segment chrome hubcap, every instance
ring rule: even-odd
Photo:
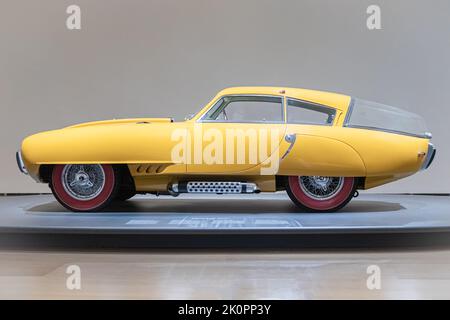
[[[326,200],[331,198],[337,194],[341,190],[343,186],[344,178],[340,177],[311,176],[300,176],[299,179],[299,184],[303,192],[309,197],[316,200]]]
[[[62,175],[62,184],[66,192],[74,198],[78,200],[86,201],[94,198],[100,194],[104,187],[105,181],[105,174],[101,165],[66,165],[63,170]]]

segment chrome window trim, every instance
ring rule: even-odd
[[[297,125],[314,126],[320,126],[331,127],[335,125],[333,124],[322,124],[316,123],[300,122],[287,122],[287,124]]]
[[[245,123],[252,124],[285,124],[285,122],[283,121],[225,121],[207,120],[202,120],[204,121],[200,121],[200,123],[226,123],[230,124],[235,123],[241,124]]]
[[[286,98],[286,123],[291,124],[299,124],[310,125],[329,126],[333,126],[336,119],[337,110],[333,107],[305,100],[295,98],[287,97]],[[323,124],[319,123],[303,122],[291,122],[288,120],[289,114],[289,101],[291,100],[296,101],[318,107],[331,110],[333,113],[333,119],[331,123],[327,123]],[[310,110],[314,111],[314,110],[306,108],[303,108]],[[297,106],[292,106],[295,107]],[[319,112],[321,111],[316,111]]]
[[[282,124],[286,123],[285,106],[285,96],[279,95],[275,95],[253,94],[231,94],[229,95],[224,95],[219,97],[212,103],[211,107],[202,114],[196,121],[198,123],[249,123],[270,124]],[[226,97],[260,97],[277,98],[281,98],[281,113],[282,111],[281,118],[284,120],[278,121],[225,121],[209,120],[203,119],[209,112],[212,108],[214,108],[217,102]]]
[[[344,127],[347,126],[350,120],[351,114],[352,114],[355,103],[355,100],[352,96],[347,110],[347,111],[343,124]]]
[[[426,139],[430,139],[429,138],[426,134],[415,134],[401,131],[385,129],[380,128],[376,127],[365,126],[353,125],[344,125],[344,127],[349,128],[362,129],[366,130],[377,131],[394,134],[402,135],[420,138]]]

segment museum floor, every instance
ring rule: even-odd
[[[284,193],[272,195],[256,195],[247,197],[227,196],[223,197],[186,195],[174,198],[136,197],[126,203],[116,204],[105,212],[77,214],[66,211],[49,195],[0,197],[0,299],[25,298],[37,299],[52,298],[197,299],[406,299],[450,299],[450,196],[413,195],[363,194],[338,213],[318,214],[297,212]],[[74,267],[79,271],[80,290],[72,288]],[[375,272],[380,289],[373,285]]]
[[[24,298],[31,299],[115,298],[132,299],[353,299],[431,299],[450,298],[450,250],[411,250],[393,251],[389,250],[327,251],[197,251],[124,251],[116,252],[100,251],[83,252],[41,251],[0,251],[0,299]],[[66,288],[67,268],[71,265],[78,265],[81,271],[81,290],[70,290]],[[369,290],[366,285],[369,265],[378,265],[381,272],[381,290]]]

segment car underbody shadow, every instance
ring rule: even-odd
[[[174,214],[190,214],[258,214],[303,214],[320,215],[321,213],[302,212],[288,199],[285,200],[235,199],[146,199],[138,198],[122,202],[114,202],[108,207],[104,211],[91,213],[72,213],[55,201],[37,205],[27,209],[27,212],[33,214],[64,214],[89,215],[122,214],[163,214],[167,213]],[[400,211],[405,209],[400,203],[394,202],[367,200],[355,200],[339,211],[331,214],[347,213],[378,213]]]

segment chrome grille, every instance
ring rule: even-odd
[[[247,193],[256,193],[260,192],[256,184],[247,182],[227,181],[191,181],[187,182],[180,182],[172,184],[169,188],[172,192],[177,193],[209,193],[224,194]]]
[[[192,193],[242,193],[242,186],[241,182],[218,182],[196,181],[192,181],[187,183],[187,192]]]

